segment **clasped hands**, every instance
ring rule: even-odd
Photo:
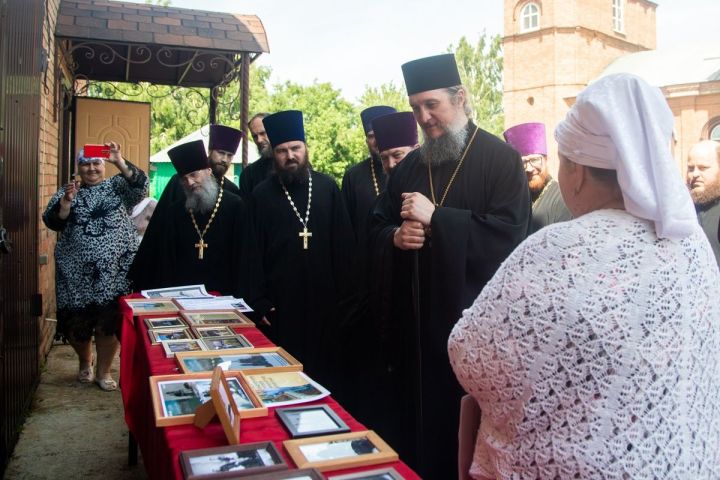
[[[435,205],[426,197],[423,194],[416,192],[402,194],[403,201],[400,214],[403,221],[400,227],[395,230],[393,240],[394,245],[398,248],[404,250],[416,250],[422,248],[435,209]]]

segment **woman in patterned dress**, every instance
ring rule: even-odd
[[[68,183],[52,197],[43,215],[43,220],[47,227],[58,232],[59,236],[55,249],[57,313],[58,321],[57,334],[68,340],[79,357],[78,380],[83,383],[95,381],[104,391],[116,390],[117,385],[110,375],[110,367],[119,346],[116,336],[120,317],[117,298],[131,291],[126,275],[139,243],[128,212],[146,196],[148,180],[145,173],[123,158],[118,143],[111,142],[105,145],[109,151],[108,159],[84,157],[81,149],[76,167],[81,181]],[[121,172],[109,179],[104,179],[106,161],[116,166]],[[93,369],[92,338],[94,334],[97,353],[97,376]]]
[[[719,479],[720,471],[720,274],[707,238],[697,222],[691,199],[669,150],[674,118],[661,91],[630,74],[617,74],[600,78],[583,91],[555,132],[560,160],[558,179],[562,195],[575,219],[549,226],[530,236],[509,256],[451,332],[448,348],[450,361],[460,383],[478,403],[482,413],[470,475],[473,479],[638,479]]]

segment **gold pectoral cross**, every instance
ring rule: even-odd
[[[299,237],[303,237],[303,249],[306,250],[308,249],[309,239],[309,237],[312,237],[312,233],[308,231],[307,227],[304,227],[302,232],[299,232]]]
[[[199,251],[198,252],[198,259],[202,260],[204,257],[204,249],[208,247],[208,243],[207,245],[203,240],[204,239],[200,239],[199,243],[196,243],[195,246]]]

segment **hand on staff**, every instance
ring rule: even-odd
[[[426,197],[423,194],[416,192],[411,193],[403,193],[402,196],[403,201],[401,209],[400,216],[405,220],[410,220],[419,222],[426,227],[430,226],[431,218],[436,206]]]
[[[423,247],[425,236],[425,232],[422,224],[417,221],[405,220],[399,228],[395,230],[393,240],[394,245],[401,250],[417,250]]]

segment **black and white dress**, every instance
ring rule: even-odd
[[[144,172],[128,162],[132,175],[129,180],[120,174],[105,180],[97,185],[82,185],[72,202],[69,216],[64,221],[58,217],[60,201],[64,194],[63,188],[52,197],[43,215],[43,220],[47,227],[60,233],[55,249],[58,334],[82,342],[90,339],[96,326],[100,326],[103,332],[109,335],[115,333],[118,325],[119,311],[117,305],[118,297],[131,292],[127,271],[137,250],[138,240],[128,212],[146,196],[148,180]]]

